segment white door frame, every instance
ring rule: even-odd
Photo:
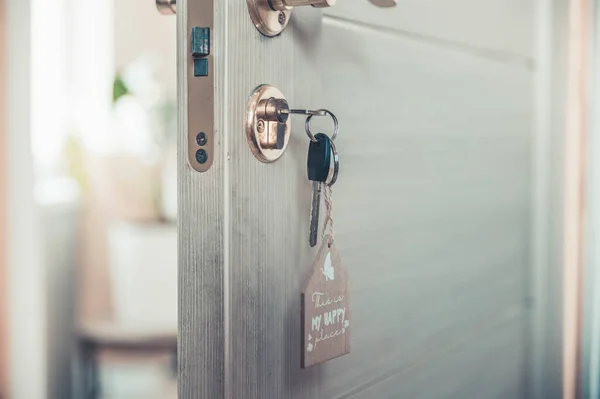
[[[585,206],[586,212],[584,221],[585,247],[583,263],[583,280],[581,286],[581,341],[580,350],[581,356],[579,381],[581,388],[581,398],[597,398],[600,394],[600,289],[600,246],[596,243],[600,236],[600,207],[598,203],[600,196],[600,116],[599,108],[600,102],[600,74],[597,69],[600,64],[600,33],[599,24],[594,22],[600,17],[600,1],[591,1],[589,5],[589,14],[588,18],[591,28],[585,44],[589,50],[588,69],[588,103],[586,109],[588,117],[586,121],[589,125],[588,135],[586,175],[584,181],[586,185],[585,196]]]
[[[30,1],[18,0],[7,0],[7,29],[8,33],[7,54],[7,144],[3,170],[6,175],[8,192],[5,211],[8,217],[6,227],[7,237],[6,248],[7,280],[9,340],[9,396],[14,399],[47,397],[47,382],[46,341],[47,321],[45,315],[45,276],[41,256],[39,234],[39,221],[33,196],[33,185],[34,179],[31,146],[32,107],[31,84],[32,80],[31,11]]]
[[[598,371],[600,356],[598,333],[600,329],[600,295],[593,293],[594,283],[600,281],[597,265],[600,253],[594,244],[596,226],[600,226],[600,219],[595,202],[600,184],[594,180],[600,170],[597,145],[598,118],[594,116],[590,105],[596,101],[593,94],[600,88],[594,70],[600,47],[594,22],[598,15],[596,2],[585,0],[538,0],[536,124],[533,209],[533,293],[534,319],[532,341],[533,349],[531,382],[535,398],[555,397],[560,392],[565,399],[598,397]]]

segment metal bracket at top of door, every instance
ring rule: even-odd
[[[215,145],[215,118],[214,114],[215,78],[214,56],[211,52],[211,34],[213,30],[214,0],[195,0],[187,2],[187,12],[185,13],[187,30],[187,46],[188,46],[186,87],[187,105],[187,145],[188,163],[196,172],[207,172],[213,164],[216,156]],[[174,14],[176,10],[176,0],[156,0],[157,7],[162,14]]]
[[[336,0],[247,0],[249,12],[254,25],[260,32],[266,36],[271,37],[279,35],[286,27],[290,19],[293,8],[299,6],[312,6],[318,8],[323,8],[335,5]],[[396,6],[398,0],[370,0],[371,3],[379,7],[391,7]]]

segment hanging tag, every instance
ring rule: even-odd
[[[307,368],[343,355],[350,353],[350,308],[348,298],[348,278],[346,270],[342,267],[340,257],[330,237],[326,236],[314,262],[310,278],[302,294],[302,334],[303,338],[302,351],[302,368]]]

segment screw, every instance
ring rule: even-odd
[[[208,156],[207,152],[203,149],[199,149],[196,153],[196,159],[198,163],[203,164],[207,162]]]
[[[207,138],[205,133],[203,132],[201,132],[197,134],[196,141],[199,146],[203,146],[206,145],[207,141]]]
[[[282,26],[285,25],[286,21],[287,18],[285,13],[282,11],[280,11],[278,15],[278,21]]]
[[[257,129],[259,133],[263,133],[265,128],[265,123],[262,119],[257,122]]]

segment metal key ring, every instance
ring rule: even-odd
[[[329,115],[332,119],[334,123],[334,132],[330,139],[333,142],[337,138],[339,130],[339,123],[337,118],[334,114],[329,111],[325,109],[319,109],[318,112],[322,112],[326,115]],[[307,117],[305,124],[305,129],[307,134],[311,141],[316,142],[318,141],[312,133],[311,130],[311,122],[312,118],[316,114],[312,114]]]
[[[327,186],[332,187],[336,182],[338,177],[339,171],[339,156],[335,145],[332,139],[330,141],[330,146],[333,154],[333,158],[334,166],[333,174],[330,181],[327,183]]]

